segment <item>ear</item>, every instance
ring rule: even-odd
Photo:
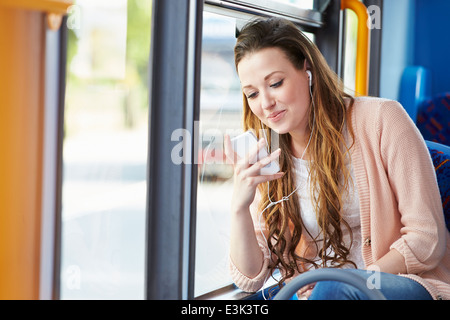
[[[311,65],[307,59],[305,57],[304,66],[304,70],[311,70]]]

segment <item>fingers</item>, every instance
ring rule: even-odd
[[[260,139],[256,145],[251,148],[244,158],[241,158],[234,150],[232,146],[231,140],[229,135],[225,135],[224,140],[224,150],[227,162],[233,164],[235,168],[235,172],[244,179],[251,178],[252,182],[256,184],[274,180],[281,178],[284,174],[282,171],[272,175],[261,175],[261,169],[278,159],[281,153],[281,149],[278,149],[269,155],[263,158],[258,160],[258,156],[262,148],[266,146],[265,139]]]
[[[284,176],[285,173],[283,172],[278,172],[278,173],[271,175],[259,175],[254,177],[253,179],[253,183],[256,185],[267,182],[279,179]]]
[[[298,292],[298,296],[299,295],[304,299],[308,299],[310,296],[314,288],[316,283],[311,283],[313,284],[310,284],[301,288]]]
[[[252,147],[245,158],[244,157],[243,163],[250,164],[248,165],[254,164],[257,162],[259,153],[261,149],[265,147],[265,140],[261,138],[258,142],[256,146]]]
[[[278,149],[270,155],[264,158],[257,162],[253,165],[248,168],[241,174],[242,178],[250,178],[251,184],[256,185],[267,182],[279,179],[284,176],[285,172],[279,172],[274,174],[268,175],[261,175],[261,169],[270,163],[275,160],[280,156],[281,151],[282,150]]]
[[[281,153],[281,149],[278,149],[272,153],[268,156],[256,162],[253,166],[249,167],[249,174],[260,174],[260,170],[271,163],[273,161],[277,160],[279,157]]]
[[[245,156],[240,157],[235,151],[232,146],[231,139],[229,135],[225,134],[224,139],[224,150],[227,162],[233,164],[233,165],[238,163],[241,164],[245,164],[247,168],[251,165],[256,163],[258,159],[258,155],[261,149],[265,147],[265,139],[260,139],[255,146],[254,146],[247,152]]]

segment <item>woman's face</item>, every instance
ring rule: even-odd
[[[242,88],[252,112],[266,125],[280,134],[289,133],[293,134],[298,133],[302,135],[306,134],[309,129],[308,122],[308,118],[310,102],[309,83],[308,76],[305,68],[301,70],[296,69],[281,49],[274,47],[260,50],[254,53],[248,54],[242,59],[238,65],[238,74],[241,81]]]

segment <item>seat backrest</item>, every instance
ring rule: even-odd
[[[430,70],[422,66],[407,66],[403,72],[400,84],[399,97],[399,101],[413,120],[416,121],[417,115],[417,110],[420,104],[425,100],[431,98],[431,88],[432,76]]]
[[[450,231],[450,147],[437,143],[429,141],[426,141],[436,172],[437,180],[439,187],[445,218],[445,222],[448,230]]]
[[[424,138],[426,140],[437,142],[445,145],[450,146],[450,92],[442,94],[431,99],[426,100],[418,106],[416,124]]]

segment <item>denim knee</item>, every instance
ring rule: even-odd
[[[333,281],[321,281],[316,284],[308,300],[367,300],[368,298],[365,294],[356,288],[350,285],[341,282]]]

